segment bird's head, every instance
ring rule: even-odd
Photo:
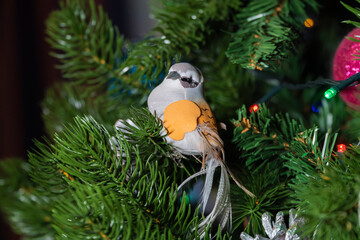
[[[164,81],[171,85],[179,87],[181,86],[186,89],[193,89],[202,88],[202,85],[204,81],[201,71],[197,68],[188,63],[177,63],[172,66],[169,70],[169,72]]]

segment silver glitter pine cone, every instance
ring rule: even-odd
[[[262,216],[262,224],[268,237],[264,237],[260,235],[256,235],[254,238],[244,232],[242,232],[240,236],[242,240],[301,240],[301,239],[298,234],[295,234],[296,230],[300,229],[305,223],[304,218],[298,218],[297,214],[295,209],[291,209],[289,212],[289,228],[287,229],[284,218],[283,212],[277,212],[275,223],[273,221],[271,224],[271,218],[270,213],[264,213]],[[304,238],[302,240],[305,240],[309,238]]]

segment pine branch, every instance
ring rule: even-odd
[[[135,108],[130,108],[129,112],[128,117],[134,125],[129,124],[129,122],[125,122],[126,130],[122,134],[131,141],[131,144],[135,146],[142,146],[140,154],[144,156],[143,154],[147,154],[150,152],[153,154],[160,154],[163,156],[169,156],[172,151],[171,147],[168,145],[164,139],[164,136],[162,132],[163,128],[162,122],[158,119],[153,117],[153,115],[145,108],[140,110]],[[148,121],[144,121],[145,118]],[[122,136],[117,136],[120,138]]]
[[[233,41],[230,45],[226,53],[230,60],[234,63],[240,64],[243,68],[256,69],[261,70],[266,68],[275,69],[279,61],[285,60],[290,52],[295,50],[294,41],[299,38],[299,31],[303,22],[308,17],[304,9],[307,7],[317,10],[317,2],[309,0],[255,0],[250,2],[240,12],[237,16],[237,22],[239,29],[233,36]]]
[[[249,169],[251,176],[251,181],[250,190],[256,195],[256,199],[244,199],[240,192],[234,199],[234,225],[241,230],[242,221],[249,222],[243,231],[252,234],[263,234],[261,217],[264,212],[269,212],[275,214],[280,210],[288,210],[295,205],[290,203],[289,198],[291,194],[291,190],[288,185],[289,181],[294,177],[292,172],[286,166],[286,160],[281,156],[290,152],[292,140],[302,131],[304,131],[304,126],[295,120],[290,118],[288,114],[285,115],[279,114],[272,115],[265,105],[261,105],[259,110],[255,113],[253,112],[249,115],[247,110],[244,105],[238,112],[238,119],[233,121],[235,126],[234,135],[233,140],[240,151],[240,159],[244,161]]]
[[[136,202],[129,200],[129,196],[120,191],[110,191],[105,187],[103,187],[80,184],[73,184],[75,190],[71,190],[73,199],[68,199],[62,202],[58,202],[53,211],[55,220],[54,227],[60,239],[82,239],[86,238],[97,239],[161,239],[176,238],[169,228],[164,229],[159,220],[153,217],[150,210],[145,210],[143,206],[139,206]]]
[[[187,1],[179,1],[174,0],[170,1],[161,1],[161,8],[159,7],[154,9],[154,16],[158,23],[154,30],[153,34],[159,36],[149,38],[136,44],[130,49],[129,56],[122,65],[123,71],[129,71],[136,68],[134,72],[130,74],[131,79],[135,79],[143,84],[152,86],[162,72],[167,71],[170,66],[173,59],[180,60],[180,54],[187,55],[204,44],[204,38],[211,32],[216,30],[212,28],[211,23],[217,21],[224,21],[229,18],[231,11],[238,9],[240,2],[228,0],[224,1],[217,0],[197,1],[185,0]]]
[[[289,204],[288,199],[290,192],[288,187],[284,183],[278,182],[274,184],[274,177],[280,174],[279,169],[264,169],[264,171],[260,174],[247,173],[249,190],[255,194],[257,198],[252,198],[244,194],[235,187],[231,189],[232,193],[233,219],[233,225],[234,231],[241,232],[243,231],[253,235],[260,234],[264,234],[261,217],[264,212],[269,212],[275,214],[280,210],[288,210],[293,206]]]
[[[339,224],[343,225],[348,221],[348,230],[357,223],[354,215],[350,214],[354,205],[358,200],[358,195],[352,193],[360,191],[354,189],[354,176],[358,176],[358,163],[352,163],[353,170],[347,163],[337,163],[338,159],[334,159],[333,151],[338,133],[332,134],[328,131],[324,138],[319,137],[319,132],[317,128],[307,130],[296,121],[278,114],[273,117],[265,106],[261,106],[259,111],[248,116],[244,107],[239,113],[239,120],[234,122],[237,127],[235,131],[235,143],[243,152],[240,158],[245,158],[249,166],[257,166],[253,173],[258,178],[266,176],[266,171],[270,171],[271,178],[255,187],[257,190],[253,190],[258,197],[256,204],[239,205],[235,212],[239,213],[239,220],[243,217],[250,216],[247,231],[257,233],[260,229],[261,215],[266,207],[279,206],[279,204],[270,201],[276,199],[285,204],[290,200],[300,208],[304,217],[309,220],[305,228],[305,235],[312,235],[315,230],[317,239],[334,239],[341,238],[341,231],[346,231],[346,227],[339,230]],[[343,197],[336,201],[336,208],[333,204],[334,200],[328,195],[336,192],[343,194],[340,182],[350,186],[345,189],[345,194],[354,194],[348,204],[343,205],[347,198]],[[274,190],[273,194],[277,197],[278,191],[277,187],[282,190],[283,198],[268,198],[269,203],[262,207],[264,193],[256,194],[260,190]],[[357,232],[348,233],[349,239],[355,239]],[[271,150],[276,149],[276,155],[271,155],[266,152]],[[276,134],[276,138],[269,138],[268,135],[272,136]],[[279,150],[274,146],[282,146]],[[354,158],[353,153],[347,153]],[[284,205],[285,210],[289,205]]]
[[[326,168],[326,165],[333,161],[333,157],[332,155],[335,143],[337,137],[337,133],[333,134],[328,133],[326,134],[322,144],[318,144],[321,140],[318,135],[318,128],[313,128],[299,133],[298,137],[294,138],[290,145],[290,151],[281,157],[287,160],[285,166],[294,171],[295,178],[292,180],[294,184],[299,185],[306,185],[310,178],[316,179],[321,177]]]
[[[117,29],[113,27],[112,23],[101,7],[96,7],[94,1],[75,0],[75,1],[65,0],[60,3],[60,10],[53,12],[47,21],[47,27],[48,41],[54,50],[51,55],[58,59],[61,64],[57,66],[62,71],[64,78],[69,79],[79,84],[84,84],[88,87],[86,91],[87,95],[91,92],[97,89],[106,89],[109,79],[118,77],[119,73],[114,70],[121,62],[123,57],[122,50],[124,42]],[[122,84],[133,84],[122,78]]]
[[[241,158],[246,160],[246,164],[255,174],[269,164],[270,169],[283,168],[283,161],[280,156],[284,153],[288,151],[290,142],[297,136],[297,134],[305,130],[304,126],[296,121],[295,119],[291,119],[289,115],[276,114],[273,117],[265,105],[261,105],[257,113],[251,113],[249,117],[246,109],[244,105],[238,112],[238,119],[234,121],[235,128],[234,133],[234,140],[233,140],[241,151]]]
[[[120,213],[104,216],[108,218],[100,224],[92,234],[100,238],[102,232],[106,237],[117,233],[109,224],[121,217],[121,222],[127,222],[128,212],[133,209],[136,218],[144,219],[140,213],[135,214],[140,208],[147,218],[157,219],[153,225],[146,225],[146,229],[154,234],[154,238],[169,235],[179,237],[190,236],[192,238],[197,236],[196,227],[199,221],[198,213],[183,201],[178,205],[176,182],[180,182],[187,176],[186,169],[178,168],[176,163],[169,157],[170,148],[160,134],[162,127],[161,123],[147,110],[138,110],[132,109],[130,120],[136,124],[131,135],[128,131],[125,138],[125,132],[117,131],[115,137],[111,138],[107,130],[93,119],[88,117],[81,118],[77,117],[74,124],[67,125],[62,133],[56,134],[52,145],[37,144],[39,149],[29,155],[32,166],[32,177],[38,185],[41,194],[57,193],[58,197],[53,200],[51,207],[54,212],[54,219],[52,223],[60,239],[65,234],[62,229],[75,239],[81,239],[88,226],[85,220],[78,216],[88,216],[90,209],[102,209],[97,198],[105,198],[109,205],[104,207],[104,211],[112,206],[118,205],[120,200],[126,202],[128,210],[120,209]],[[83,198],[88,198],[92,201],[75,211],[73,207],[84,203]],[[82,226],[85,230],[81,232],[76,226]],[[80,184],[89,187],[82,191]],[[75,220],[69,222],[65,216]],[[67,229],[75,227],[76,231]],[[130,230],[125,228],[123,234]],[[123,227],[131,228],[130,224]],[[95,216],[96,222],[100,219]],[[95,192],[100,195],[95,197]]]
[[[0,162],[0,208],[5,214],[14,231],[22,235],[26,236],[26,239],[33,239],[46,240],[55,239],[55,233],[51,225],[52,218],[51,215],[51,198],[43,195],[39,192],[36,185],[30,180],[29,176],[30,168],[28,164],[18,159],[7,159]]]
[[[360,152],[358,147],[347,149],[345,155],[338,155],[326,168],[322,176],[317,178],[309,178],[307,185],[299,184],[294,187],[296,193],[296,197],[302,211],[302,216],[307,219],[307,223],[302,229],[306,235],[314,235],[314,239],[358,239],[360,235],[358,226],[359,222],[358,215],[358,208],[360,184],[359,180],[360,168],[359,162]]]
[[[60,196],[66,193],[68,188],[65,180],[64,179],[65,172],[57,166],[57,163],[53,156],[54,152],[53,148],[49,141],[45,140],[46,143],[42,143],[38,141],[35,141],[36,148],[31,151],[28,155],[31,171],[29,171],[29,175],[33,181],[37,184],[37,187],[42,194],[50,196],[60,195]]]
[[[340,1],[341,4],[349,11],[359,18],[360,18],[360,8],[358,7],[355,8],[350,6],[350,5],[343,3],[345,2]],[[351,24],[358,28],[360,27],[360,22],[350,20],[346,20],[342,22],[344,23]],[[359,39],[356,39],[352,38],[352,40],[357,41],[359,41]],[[356,0],[359,4],[360,2],[359,0]]]
[[[138,100],[139,100],[138,96],[131,95],[126,93],[118,94],[103,93],[102,95],[95,96],[91,95],[87,96],[82,96],[86,88],[82,86],[66,82],[62,82],[54,85],[54,86],[47,90],[46,95],[42,103],[43,117],[47,131],[50,136],[57,132],[64,131],[63,124],[73,122],[74,117],[78,115],[88,115],[93,117],[97,121],[102,123],[108,131],[112,131],[115,121],[127,114],[129,105],[137,106],[139,105]]]

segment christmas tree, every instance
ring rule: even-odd
[[[158,23],[149,36],[135,43],[125,39],[103,9],[93,1],[79,0],[60,0],[60,8],[52,13],[47,20],[47,40],[53,50],[50,54],[56,59],[64,80],[49,89],[42,103],[43,116],[48,136],[36,140],[36,147],[29,150],[28,159],[8,159],[0,164],[0,206],[14,230],[28,239],[285,239],[348,239],[358,239],[360,235],[359,221],[360,181],[360,150],[358,146],[360,131],[358,90],[356,84],[359,78],[360,23],[356,17],[360,15],[360,1],[349,3],[336,2],[335,6],[347,12],[350,20],[333,18],[334,10],[325,3],[308,0],[212,0],[196,1],[160,0],[153,5],[152,14]],[[204,95],[218,121],[226,124],[226,130],[218,130],[223,143],[226,165],[233,175],[230,181],[231,223],[223,227],[218,218],[206,225],[202,225],[208,214],[199,203],[201,187],[207,179],[201,175],[182,183],[202,169],[203,154],[183,154],[170,142],[162,120],[152,114],[147,107],[148,95],[168,76],[171,65],[180,62],[188,62],[200,69],[205,79]],[[214,201],[221,188],[220,170],[215,170],[209,202]],[[237,178],[253,195],[245,193],[236,182]],[[122,127],[114,127],[119,118],[123,120]],[[272,227],[271,218],[276,219]]]

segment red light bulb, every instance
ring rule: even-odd
[[[257,104],[253,104],[249,109],[250,112],[254,112],[253,111],[256,113],[259,109],[259,106]]]
[[[338,144],[337,147],[337,152],[344,153],[346,150],[346,145],[344,144]]]

